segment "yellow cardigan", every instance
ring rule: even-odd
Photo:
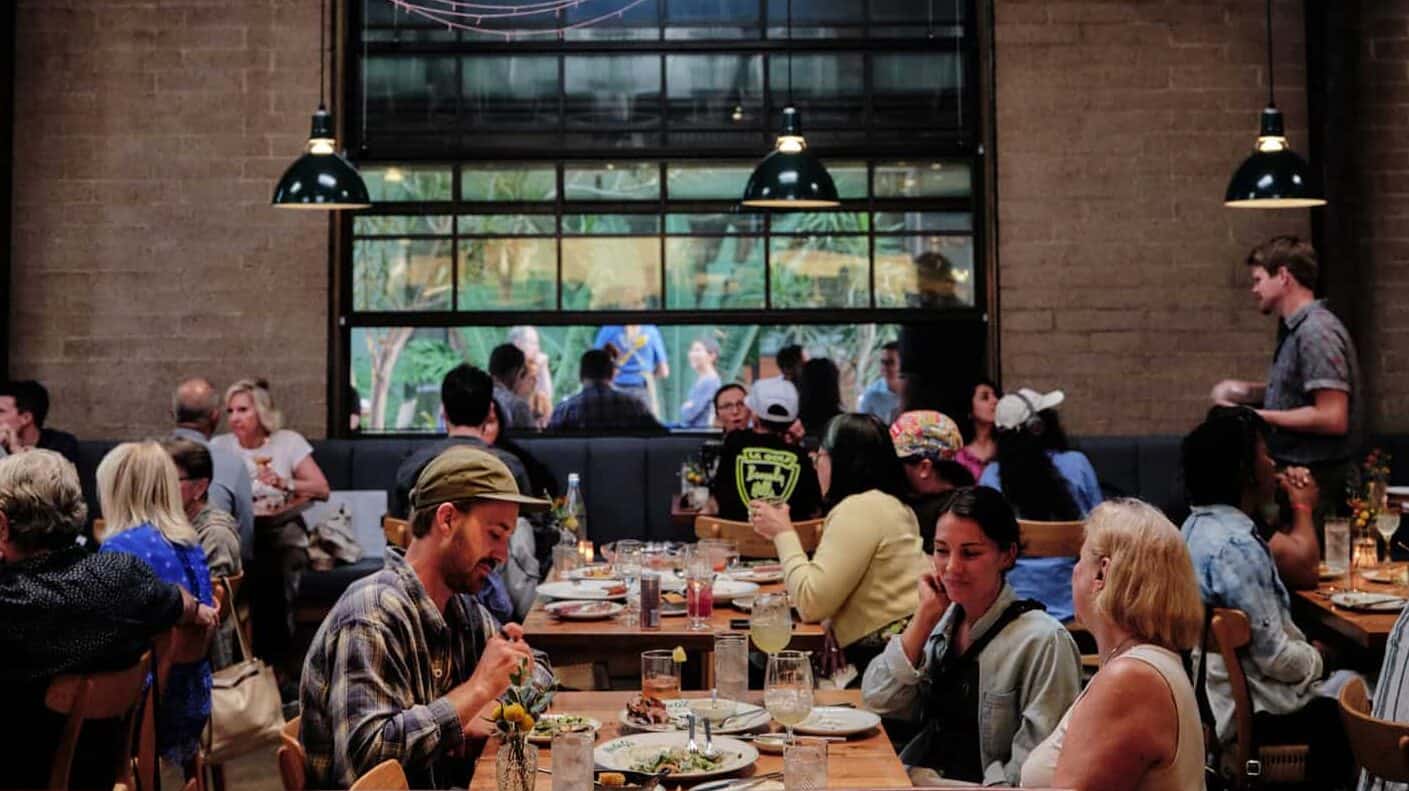
[[[918,604],[917,581],[926,566],[917,521],[911,509],[898,499],[876,489],[845,498],[828,513],[819,544],[810,561],[794,530],[785,531],[773,539],[784,570],[785,586],[804,621],[819,622],[830,617],[838,644],[845,647],[872,632],[913,613]]]

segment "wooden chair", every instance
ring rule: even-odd
[[[410,524],[407,520],[384,516],[382,521],[382,525],[388,546],[392,546],[405,549],[409,546],[412,536]]]
[[[1216,608],[1212,616],[1210,630],[1218,652],[1225,664],[1235,711],[1236,741],[1230,766],[1225,752],[1225,769],[1231,769],[1235,784],[1240,789],[1250,788],[1253,780],[1259,785],[1282,783],[1304,783],[1308,744],[1254,746],[1254,711],[1240,655],[1251,641],[1250,625],[1246,613],[1236,609]],[[1250,777],[1247,768],[1254,763],[1260,765],[1260,776]]]
[[[1357,765],[1371,775],[1387,782],[1409,783],[1409,724],[1385,720],[1374,717],[1363,678],[1356,677],[1342,688],[1339,698],[1341,716]]]
[[[155,789],[160,771],[157,744],[155,717],[157,697],[168,688],[169,673],[174,665],[195,663],[207,658],[213,633],[197,626],[178,625],[156,637],[153,641],[157,664],[156,685],[148,687],[139,730],[136,762],[136,775],[139,790]],[[203,763],[199,757],[192,765],[185,768],[187,780],[196,779],[196,791],[204,791],[205,783],[199,768]]]
[[[1065,521],[1055,522],[1024,520],[1018,521],[1020,532],[1020,556],[1025,557],[1074,557],[1079,555],[1084,538],[1084,521]],[[1082,668],[1094,672],[1099,666],[1099,655],[1094,652],[1095,641],[1089,630],[1075,620],[1067,622],[1067,628],[1083,651],[1092,651],[1081,655]]]
[[[750,523],[726,520],[714,516],[700,515],[695,519],[695,534],[698,539],[722,539],[734,542],[742,558],[778,558],[774,543],[757,535]],[[819,542],[823,525],[822,518],[793,523],[805,552],[814,552]]]
[[[68,789],[79,739],[86,720],[118,719],[116,733],[121,741],[113,754],[115,779],[118,783],[131,787],[133,783],[131,761],[134,724],[143,696],[143,688],[151,667],[151,652],[146,652],[131,668],[104,673],[56,676],[49,684],[45,698],[45,707],[67,717],[54,753],[49,782],[49,789]]]
[[[285,725],[280,735],[281,743],[277,750],[277,759],[280,776],[285,791],[303,791],[306,787],[306,753],[299,739],[300,715],[289,720]]]
[[[394,759],[388,759],[362,775],[350,786],[349,791],[406,791],[409,787],[408,780],[400,763]]]

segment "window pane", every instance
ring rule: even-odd
[[[860,53],[824,53],[820,54],[796,54],[792,56],[792,92],[794,104],[799,108],[804,134],[813,129],[828,127],[862,127],[864,122],[864,60]],[[770,71],[769,84],[771,104],[779,109],[786,103],[788,94],[788,55],[770,55]],[[771,130],[777,127],[778,118],[769,118]]]
[[[963,18],[966,3],[921,3],[914,0],[869,0],[871,5],[871,35],[875,37],[932,37],[946,40],[961,34],[961,29],[956,26]]]
[[[611,13],[612,9],[600,3],[574,3],[563,12],[562,26],[570,28],[574,25],[583,26],[565,31],[564,38],[569,41],[592,40],[654,40],[660,38],[660,30],[658,4],[662,0],[646,0],[638,4],[625,9],[623,13]],[[624,3],[618,2],[615,6],[620,7]]]
[[[449,240],[355,240],[353,252],[354,279],[353,286],[354,310],[389,311],[444,310],[451,307],[451,244]]]
[[[660,193],[659,168],[655,162],[630,162],[622,164],[601,163],[567,164],[564,171],[564,191],[567,200],[658,200]]]
[[[714,129],[757,128],[761,123],[762,101],[762,57],[757,55],[712,54],[708,55],[666,55],[669,124],[674,128],[699,128]]]
[[[360,236],[390,235],[395,236],[418,235],[450,235],[453,230],[453,217],[438,215],[410,215],[408,216],[355,216],[354,221],[354,234]]]
[[[975,299],[974,280],[973,240],[968,237],[919,236],[876,237],[876,301],[878,307],[924,308],[972,307]]]
[[[925,129],[951,130],[960,128],[960,103],[962,80],[962,58],[956,53],[904,53],[873,56],[873,124],[885,127],[921,127]]]
[[[875,167],[874,184],[876,198],[953,197],[969,197],[972,193],[970,168],[968,162],[947,160],[946,161],[878,163]]]
[[[660,219],[658,214],[574,214],[563,216],[563,233],[577,235],[627,235],[654,234],[659,232]]]
[[[702,238],[672,237],[666,241],[667,291],[667,309],[731,309],[764,307],[764,255],[763,238],[756,236],[727,236]]]
[[[365,328],[351,329],[351,379],[361,402],[362,423],[365,433],[401,431],[436,431],[440,410],[440,384],[446,372],[467,359],[451,340],[457,331],[438,328],[389,327]]]
[[[869,307],[868,239],[864,236],[829,236],[774,237],[771,241],[771,283],[772,305],[777,308]]]
[[[754,169],[755,164],[691,163],[668,163],[667,168],[668,190],[669,197],[674,200],[702,200],[707,199],[738,200],[743,194],[746,184]]]
[[[861,35],[864,31],[865,11],[865,0],[829,0],[825,2],[802,2],[795,0],[791,4],[791,31],[788,27],[788,0],[768,0],[769,37],[783,39],[790,36],[797,39],[814,38],[832,38]]]
[[[579,237],[562,239],[562,273],[563,309],[570,310],[653,309],[661,307],[660,282],[660,241],[658,237]]]
[[[876,229],[878,233],[934,231],[935,232],[972,231],[972,214],[963,212],[880,212],[875,215],[876,219]]]
[[[556,308],[557,244],[555,239],[516,238],[510,239],[486,238],[460,241],[459,295],[458,306],[460,310],[551,310]]]
[[[459,217],[459,233],[463,235],[536,235],[543,234],[556,235],[556,216],[549,214],[520,214],[518,215],[463,215]]]
[[[363,179],[373,202],[447,201],[452,199],[452,169],[448,166],[390,166],[366,165],[359,168],[359,172]]]
[[[867,168],[865,163],[832,161],[824,163],[833,179],[838,191],[839,197],[844,200],[857,199],[865,199],[867,195]]]
[[[729,39],[758,38],[760,33],[758,0],[667,0],[666,26],[666,39]]]
[[[703,213],[699,214],[669,214],[666,218],[666,232],[674,234],[704,234],[721,235],[744,234],[759,234],[764,231],[765,215],[750,213]]]
[[[468,201],[546,201],[556,198],[556,171],[555,167],[524,163],[469,164],[461,167],[461,199]]]
[[[434,23],[420,16],[410,14],[391,3],[367,3],[361,7],[365,9],[367,24],[367,41],[454,41],[457,36],[456,31],[444,25]]]
[[[565,79],[565,114],[569,128],[625,128],[658,127],[660,120],[660,101],[661,87],[660,56],[656,55],[568,56],[564,57]]]
[[[553,56],[477,56],[464,58],[462,62],[463,125],[486,131],[504,127],[517,128],[556,127],[559,110],[558,83],[558,59]]]
[[[366,62],[368,138],[375,141],[379,136],[420,132],[427,133],[454,127],[458,90],[455,58],[426,56],[370,56]]]
[[[772,215],[771,228],[774,233],[785,233],[826,234],[844,232],[866,232],[869,228],[869,219],[866,212],[779,212]]]

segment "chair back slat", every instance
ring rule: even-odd
[[[1253,738],[1253,708],[1247,681],[1239,654],[1251,641],[1250,624],[1246,614],[1239,609],[1215,608],[1210,623],[1210,628],[1219,654],[1225,665],[1234,706],[1236,733],[1234,765],[1240,785],[1244,780],[1243,768],[1257,756]]]
[[[777,558],[777,552],[773,541],[764,538],[755,533],[750,523],[722,519],[714,516],[700,515],[695,519],[695,534],[698,539],[721,539],[732,541],[737,547],[742,558]],[[823,523],[822,518],[793,523],[804,551],[810,553],[815,550],[820,539]]]
[[[1084,521],[1069,521],[1053,522],[1026,520],[1018,520],[1020,532],[1020,555],[1024,557],[1075,557],[1079,555],[1084,538]]]
[[[409,788],[408,780],[400,763],[393,759],[388,759],[362,775],[350,786],[349,791],[405,791]]]
[[[130,782],[130,759],[132,748],[133,721],[142,698],[143,686],[151,667],[151,652],[146,652],[132,667],[117,671],[80,675],[60,675],[51,680],[45,695],[45,707],[66,717],[60,741],[56,747],[50,775],[50,789],[67,789],[83,722],[88,720],[118,719],[122,742],[115,754],[114,776],[120,782]]]
[[[299,739],[301,715],[292,718],[286,722],[280,734],[281,743],[277,751],[277,758],[280,776],[285,791],[303,791],[306,787],[306,753]]]
[[[412,535],[409,521],[388,516],[384,516],[382,522],[383,529],[388,545],[404,549],[408,547],[411,540]]]
[[[1388,782],[1409,782],[1409,724],[1390,721],[1374,717],[1363,678],[1357,676],[1342,688],[1339,698],[1341,716],[1357,765],[1373,776]]]

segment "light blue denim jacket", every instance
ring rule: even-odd
[[[1081,687],[1079,650],[1066,628],[1057,620],[1037,609],[1022,614],[990,641],[979,656],[979,704],[980,756],[984,785],[1019,785],[1022,765],[1030,751],[1050,734],[1077,696]],[[929,668],[946,654],[950,647],[959,612],[958,605],[950,605],[928,638],[919,666],[910,665],[898,636],[892,637],[881,655],[872,660],[865,672],[862,688],[865,706],[883,716],[913,720],[920,718],[929,688]],[[971,639],[978,640],[1018,596],[1006,582],[995,603],[973,624]],[[900,757],[907,766],[921,765],[936,730],[925,728],[904,748]]]

